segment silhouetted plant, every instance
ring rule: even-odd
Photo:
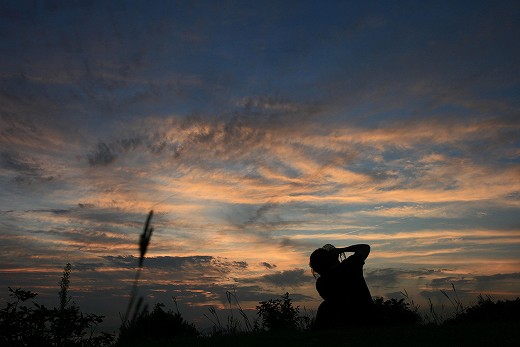
[[[68,294],[68,290],[70,283],[71,264],[67,262],[62,277],[59,284],[60,288],[59,294],[60,305],[56,313],[55,319],[51,319],[51,329],[56,337],[57,341],[57,344],[61,345],[64,340],[69,336],[70,336],[75,325],[71,320],[71,318],[76,318],[78,313],[75,306],[67,307],[71,300]]]
[[[51,341],[51,337],[49,332],[46,328],[46,324],[48,320],[48,310],[44,307],[32,302],[32,305],[25,305],[27,301],[35,298],[37,294],[32,292],[23,290],[19,288],[14,290],[10,287],[8,287],[12,301],[7,303],[5,308],[0,311],[0,344],[4,346],[27,346],[41,340],[42,346],[50,345]]]
[[[211,335],[232,334],[244,331],[242,327],[242,320],[244,323],[245,331],[252,332],[254,328],[245,312],[242,308],[240,304],[236,293],[236,289],[233,289],[233,292],[229,291],[226,291],[226,296],[228,304],[228,313],[226,326],[223,326],[221,322],[216,309],[212,306],[209,307],[210,316],[203,314],[213,325]],[[237,310],[242,319],[235,317],[235,309]]]
[[[463,313],[465,310],[465,308],[463,304],[459,298],[458,293],[456,289],[454,284],[452,282],[452,289],[454,297],[453,299],[451,298],[446,290],[440,290],[443,295],[448,299],[454,309],[454,315],[456,316]]]
[[[61,279],[59,284],[60,286],[59,296],[60,302],[60,310],[64,310],[71,299],[68,295],[68,289],[70,285],[70,275],[72,268],[71,264],[69,263],[68,262],[64,268],[64,271]]]
[[[132,311],[133,309],[134,313],[132,320],[134,319],[146,310],[146,306],[141,311],[141,306],[143,302],[142,296],[139,298],[134,308],[134,304],[137,298],[137,293],[139,278],[142,270],[145,257],[151,238],[154,228],[150,227],[151,221],[153,214],[153,210],[151,210],[148,215],[141,235],[139,241],[139,248],[140,254],[138,262],[138,266],[133,284],[129,302],[125,314],[122,319],[121,329],[126,325]]]
[[[60,303],[60,308],[48,309],[44,306],[32,301],[32,305],[21,304],[35,298],[38,294],[20,289],[13,290],[9,286],[10,296],[14,300],[8,303],[4,309],[0,310],[0,344],[11,346],[107,346],[113,343],[113,335],[104,333],[94,337],[96,326],[105,318],[94,314],[84,314],[74,302],[70,303],[68,292],[70,281],[71,264],[66,264],[61,282],[59,295]]]
[[[310,317],[300,317],[299,306],[293,308],[292,301],[289,297],[289,293],[285,293],[282,297],[282,299],[271,299],[267,301],[262,301],[259,306],[256,306],[257,314],[261,321],[261,325],[257,325],[257,329],[266,329],[270,331],[291,330],[302,330],[307,328],[310,324]]]
[[[373,314],[376,324],[391,325],[406,325],[421,324],[423,320],[421,315],[418,312],[418,307],[412,306],[410,303],[406,302],[404,298],[399,300],[395,299],[385,300],[382,297],[374,298],[374,314]]]
[[[217,311],[214,306],[210,306],[208,310],[211,316],[211,317],[205,314],[204,315],[213,325],[211,334],[213,335],[217,335],[225,333],[229,331],[231,329],[225,328],[224,328],[222,324],[218,315]]]
[[[428,313],[425,314],[425,320],[427,324],[434,325],[440,325],[446,319],[442,317],[444,316],[443,315],[438,313],[430,298],[428,298],[429,309]],[[441,310],[445,307],[441,306]]]
[[[234,318],[232,306],[232,302],[234,301],[239,313],[244,321],[246,331],[252,331],[253,327],[250,322],[249,318],[245,312],[242,308],[238,300],[236,293],[236,289],[234,287],[232,292],[226,290],[226,295],[231,313],[231,317],[229,320],[232,326],[236,327],[235,331],[241,328],[240,320]]]
[[[117,345],[123,346],[127,343],[143,340],[163,340],[170,339],[181,336],[198,336],[199,334],[197,330],[193,324],[188,322],[184,319],[179,311],[173,312],[172,310],[164,311],[165,304],[159,303],[154,306],[152,313],[145,311],[121,327]]]
[[[461,312],[457,313],[454,317],[445,321],[444,324],[468,323],[479,322],[493,322],[516,321],[520,321],[520,297],[513,300],[495,301],[489,296],[484,297],[479,294],[477,304],[466,308]]]

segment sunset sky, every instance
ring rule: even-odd
[[[253,309],[260,302],[289,292],[299,306],[314,309],[321,303],[307,262],[311,251],[329,242],[337,246],[368,242],[373,249],[365,265],[365,276],[373,296],[400,298],[403,290],[424,308],[428,300],[449,306],[441,291],[455,288],[462,299],[474,303],[481,292],[500,299],[520,296],[520,7],[519,1],[169,1],[1,1],[0,12],[0,306],[8,299],[8,286],[37,292],[42,303],[58,305],[59,278],[67,261],[72,264],[71,295],[84,311],[103,315],[116,326],[126,305],[139,254],[138,241],[148,211],[154,209],[152,238],[139,290],[150,306],[161,301],[172,307],[171,296],[176,297],[184,316],[202,326],[210,324],[203,316],[210,305],[221,307],[226,301],[226,291],[235,289],[242,306]]]

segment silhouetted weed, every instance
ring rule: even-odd
[[[13,290],[9,287],[10,296],[13,300],[7,303],[6,307],[0,310],[0,345],[5,346],[106,346],[113,344],[114,336],[106,333],[95,334],[96,327],[103,321],[103,316],[83,313],[67,294],[70,283],[71,264],[66,264],[60,284],[59,299],[60,304],[58,308],[49,309],[33,300],[38,294],[20,289]],[[32,299],[32,305],[25,304]]]
[[[414,307],[403,298],[398,300],[394,298],[389,300],[385,300],[381,297],[374,299],[374,310],[373,314],[374,318],[374,323],[377,325],[416,325],[421,324],[423,320],[422,316],[418,312],[418,308]]]
[[[300,316],[299,306],[293,308],[292,301],[289,297],[289,293],[285,293],[282,297],[282,299],[272,299],[260,302],[260,305],[256,307],[258,315],[261,321],[259,328],[265,330],[271,331],[290,330],[307,330],[310,326],[310,317]]]
[[[223,326],[217,311],[214,306],[209,306],[209,316],[205,314],[203,315],[213,324],[211,335],[232,334],[244,332],[251,332],[255,329],[246,313],[241,306],[236,293],[236,289],[234,287],[233,292],[226,290],[226,296],[228,307],[228,312],[226,324],[227,325]],[[235,309],[242,318],[242,319],[235,317]],[[242,321],[244,324],[242,327]]]
[[[122,319],[122,323],[121,325],[122,329],[126,324],[133,309],[134,313],[132,319],[134,319],[146,310],[146,304],[141,311],[141,307],[143,303],[143,299],[141,298],[137,299],[138,284],[140,276],[142,270],[145,257],[151,238],[154,229],[150,227],[151,221],[153,214],[153,210],[151,210],[148,215],[141,235],[139,241],[139,248],[140,254],[138,262],[138,266],[136,272],[135,278],[133,284],[129,302],[125,314]],[[136,299],[138,300],[134,307]]]
[[[464,323],[507,322],[520,322],[520,298],[513,300],[493,301],[490,296],[483,297],[482,295],[479,295],[477,304],[466,308],[455,314],[453,318],[448,319],[443,323],[446,325]]]
[[[166,311],[163,309],[165,305],[161,303],[157,303],[151,312],[145,312],[141,314],[136,318],[129,321],[125,325],[121,327],[118,339],[117,346],[125,346],[131,342],[135,343],[139,341],[170,340],[179,337],[197,337],[199,333],[193,324],[186,321],[179,312],[175,312],[171,310]]]

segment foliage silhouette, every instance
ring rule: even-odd
[[[157,303],[151,312],[144,312],[121,327],[117,343],[118,346],[123,346],[130,342],[156,340],[166,340],[181,336],[188,336],[195,337],[199,335],[198,331],[192,323],[189,323],[184,319],[179,311],[175,312],[171,310],[166,311],[163,309],[165,305],[161,303]]]
[[[93,314],[84,314],[68,295],[68,290],[70,282],[71,264],[66,264],[60,284],[60,290],[59,294],[60,304],[59,308],[49,309],[33,300],[38,294],[18,288],[14,290],[9,287],[10,296],[13,300],[7,303],[6,307],[0,310],[0,344],[12,346],[108,346],[112,344],[114,338],[112,334],[103,333],[94,337],[96,328],[105,317]],[[31,305],[27,303],[31,299]]]
[[[261,325],[256,324],[257,330],[260,329],[272,331],[289,330],[307,330],[311,324],[311,318],[304,316],[300,316],[299,306],[293,308],[292,299],[289,298],[289,293],[287,292],[282,297],[282,299],[271,299],[267,301],[261,301],[259,306],[256,306],[257,314],[261,321]]]
[[[466,308],[459,312],[452,318],[446,320],[443,324],[448,325],[463,323],[503,322],[507,322],[520,321],[520,298],[516,298],[515,300],[502,300],[495,301],[489,296],[484,297],[479,294],[477,304]]]
[[[393,298],[389,300],[384,300],[382,297],[374,298],[374,325],[417,325],[423,323],[423,318],[418,312],[418,308],[407,302],[403,298],[399,300]]]
[[[33,306],[26,306],[25,302],[34,298],[38,295],[32,292],[23,290],[19,288],[14,290],[9,287],[10,296],[13,300],[7,303],[5,308],[0,310],[0,345],[21,346],[30,345],[38,341],[49,341],[49,332],[46,327],[48,309],[33,302]]]

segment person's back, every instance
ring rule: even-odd
[[[359,255],[354,254],[332,268],[317,279],[316,286],[318,292],[323,299],[336,302],[341,302],[351,307],[372,305],[373,301],[370,292],[363,276],[363,269],[364,261]]]
[[[355,245],[349,247],[337,249],[335,248],[330,250],[337,260],[338,252],[351,251],[356,252],[341,262],[337,261],[334,263],[329,259],[326,266],[320,266],[319,262],[323,263],[325,258],[331,255],[322,251],[316,252],[318,256],[311,256],[311,262],[320,270],[316,285],[317,291],[325,301],[320,305],[316,319],[316,328],[325,328],[338,327],[348,325],[352,325],[369,324],[373,306],[373,301],[363,276],[363,269],[364,261],[368,255],[370,249],[368,245]]]

